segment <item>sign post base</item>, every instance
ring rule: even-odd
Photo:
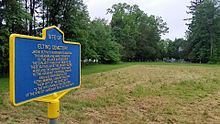
[[[49,124],[57,124],[57,123],[56,119],[49,119]]]
[[[42,102],[46,102],[48,105],[48,114],[49,124],[56,124],[57,122],[57,118],[59,117],[60,113],[60,103],[59,99],[64,96],[64,95],[70,91],[71,90],[66,90],[68,91],[64,91],[59,93],[55,93],[51,95],[44,98],[39,99],[36,101]]]
[[[51,119],[55,119],[59,117],[60,107],[59,100],[54,100],[50,102],[48,102],[48,118]]]

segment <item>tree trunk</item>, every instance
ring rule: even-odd
[[[28,21],[26,17],[25,22],[25,29],[27,33],[28,31]],[[29,1],[25,0],[25,7],[27,14],[28,12],[28,4],[27,6],[28,2]]]
[[[48,7],[47,5],[46,16],[46,26],[49,26],[49,16]]]
[[[210,57],[213,57],[213,37],[211,35],[210,42],[211,40],[210,45]]]
[[[33,33],[32,28],[33,30],[33,21],[34,17],[33,19],[34,15],[35,5],[35,0],[30,0],[30,14],[32,18],[30,21],[29,28],[29,34],[32,35]]]
[[[34,17],[33,21],[34,19],[33,25],[34,29],[33,33],[34,32],[35,35],[36,33],[36,26],[35,22],[36,22],[36,17],[34,15],[33,19]]]
[[[45,8],[44,1],[42,1],[42,5],[43,3],[42,7],[43,11],[42,19],[43,23],[42,21],[42,26],[44,29],[45,23]]]

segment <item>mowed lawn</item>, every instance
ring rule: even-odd
[[[80,89],[70,92],[61,99],[61,115],[59,119],[59,123],[73,124],[77,123],[82,124],[92,124],[101,123],[105,124],[112,123],[125,124],[132,123],[132,124],[153,123],[220,123],[220,65],[186,64],[162,63],[123,63],[125,64],[109,65],[97,65],[87,66],[83,68],[82,85]],[[23,123],[27,124],[34,123],[47,123],[47,104],[45,103],[32,102],[18,107],[14,107],[9,104],[8,83],[8,78],[0,78],[0,123]]]

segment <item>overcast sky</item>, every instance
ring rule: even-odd
[[[167,22],[169,29],[169,33],[164,36],[161,37],[164,38],[169,38],[173,40],[176,38],[181,38],[185,36],[185,32],[187,28],[186,24],[185,26],[186,21],[182,20],[191,16],[185,13],[189,10],[187,8],[186,6],[190,5],[190,0],[84,0],[84,3],[87,5],[88,9],[91,19],[93,19],[97,17],[104,18],[110,21],[111,19],[111,15],[106,15],[106,10],[112,6],[112,5],[120,2],[124,3],[125,2],[131,5],[137,4],[140,8],[142,10],[149,15],[161,16],[165,22]]]

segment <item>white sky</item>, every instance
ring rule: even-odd
[[[164,38],[169,38],[173,40],[176,38],[182,38],[185,36],[185,32],[187,28],[186,24],[185,26],[186,21],[182,20],[191,16],[185,13],[189,10],[186,6],[190,5],[190,0],[84,0],[84,2],[88,7],[88,9],[91,19],[93,19],[97,17],[104,18],[110,21],[111,19],[111,15],[106,15],[107,9],[112,7],[112,5],[120,2],[123,3],[125,2],[131,5],[137,4],[141,10],[142,10],[149,15],[161,16],[166,23],[167,21],[167,24],[169,28],[169,33],[168,33],[164,36],[161,37]]]

